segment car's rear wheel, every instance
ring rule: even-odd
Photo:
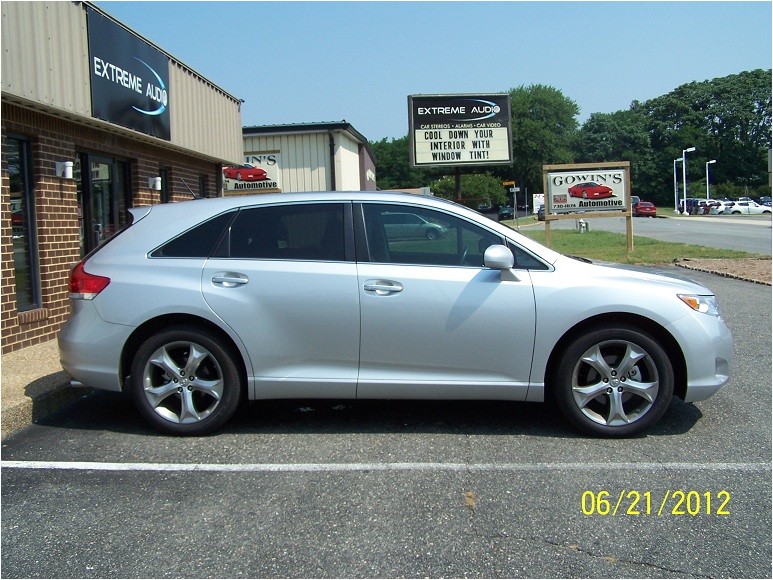
[[[653,337],[635,328],[623,327],[596,329],[575,339],[561,355],[551,392],[561,411],[572,424],[585,433],[610,437],[625,437],[643,432],[663,416],[673,395],[674,375],[670,360],[664,350]]]
[[[220,341],[209,332],[192,327],[177,327],[162,332],[147,338],[138,350],[131,367],[130,388],[133,399],[141,413],[153,426],[165,432],[180,435],[199,435],[211,432],[224,424],[235,412],[240,402],[242,389],[240,375],[231,350],[222,346]]]

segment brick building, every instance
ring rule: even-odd
[[[72,265],[125,224],[127,207],[222,195],[224,166],[242,159],[241,102],[89,2],[2,2],[2,146],[0,202],[2,287],[0,293],[0,325],[3,353],[54,338],[69,313],[68,274]]]

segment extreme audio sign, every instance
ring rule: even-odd
[[[507,93],[479,95],[460,94],[450,95],[413,95],[408,97],[409,113],[409,137],[411,152],[411,165],[416,166],[450,166],[512,164],[512,145],[510,99]]]
[[[169,79],[169,57],[88,6],[88,32],[92,115],[97,118],[117,124],[161,139],[170,140]]]

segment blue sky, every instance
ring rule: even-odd
[[[408,131],[407,95],[503,92],[522,85],[543,84],[555,87],[579,105],[581,123],[593,112],[609,113],[628,108],[633,100],[645,100],[665,94],[679,85],[772,66],[772,2],[214,2],[96,2],[104,10],[228,92],[245,101],[242,110],[243,126],[347,120],[369,140],[403,137]]]

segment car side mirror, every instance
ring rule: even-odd
[[[514,263],[514,257],[512,251],[507,247],[503,245],[492,245],[487,248],[484,254],[484,265],[488,268],[500,271],[500,280],[503,282],[518,282],[520,279],[513,269]]]
[[[484,256],[484,265],[488,268],[498,270],[509,270],[513,268],[514,264],[514,257],[510,249],[503,245],[490,245],[485,251]]]

